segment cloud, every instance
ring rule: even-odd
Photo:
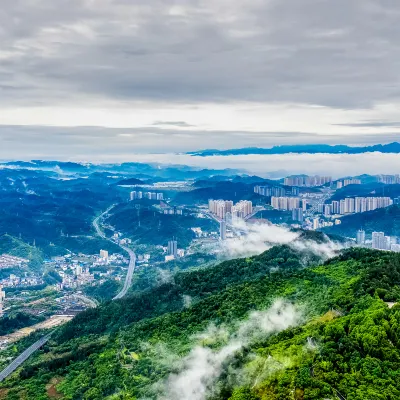
[[[320,243],[310,240],[304,240],[299,232],[294,232],[284,226],[267,223],[261,223],[247,224],[243,222],[238,222],[234,224],[233,228],[243,236],[228,239],[220,243],[222,253],[224,257],[233,258],[246,257],[260,254],[265,251],[276,245],[285,244],[290,246],[296,250],[303,252],[310,252],[326,259],[333,257],[344,247],[342,245],[331,241],[327,238],[326,243]]]
[[[150,0],[144,4],[138,1],[108,0],[72,2],[62,0],[6,1],[2,8],[0,41],[3,64],[0,75],[8,78],[4,98],[20,102],[62,100],[62,93],[71,98],[83,98],[90,95],[118,99],[167,99],[177,101],[250,99],[260,101],[290,101],[339,106],[358,106],[399,96],[395,88],[398,83],[397,63],[399,54],[397,46],[398,28],[396,23],[400,7],[396,2],[378,3],[372,0],[339,0],[333,3],[308,0],[230,2],[228,8],[225,0],[184,0],[177,6],[157,0]]]
[[[334,2],[306,0],[267,1],[183,0],[179,5],[161,1],[91,0],[74,1],[62,0],[3,0],[0,18],[0,124],[11,126],[14,137],[0,131],[0,157],[51,157],[59,139],[58,157],[78,156],[89,158],[121,155],[124,144],[129,150],[144,147],[157,151],[165,144],[168,151],[182,151],[203,148],[206,143],[223,148],[240,146],[246,143],[259,146],[293,142],[366,143],[387,141],[400,133],[400,127],[395,124],[400,96],[398,67],[400,56],[398,45],[400,4],[396,2],[377,2],[373,0],[338,0]],[[73,136],[69,130],[60,131],[54,127],[96,127],[132,129],[119,137],[111,130],[78,129]],[[185,138],[173,134],[175,130],[185,130]],[[17,145],[25,141],[27,146],[20,150]],[[163,128],[161,132],[150,131],[149,128]],[[38,137],[43,146],[34,145]],[[29,131],[15,125],[27,125]],[[141,145],[143,138],[149,144]]]
[[[284,330],[300,323],[302,318],[300,310],[288,303],[278,299],[268,310],[254,312],[249,315],[248,319],[239,324],[234,332],[230,333],[223,327],[218,328],[211,326],[208,331],[196,338],[202,342],[215,342],[216,339],[225,340],[225,345],[214,350],[209,347],[200,345],[195,346],[186,357],[179,362],[179,372],[169,376],[162,387],[162,393],[158,396],[158,400],[205,400],[214,390],[214,386],[223,369],[224,364],[239,350],[256,339],[264,337]]]
[[[184,128],[191,127],[193,127],[194,126],[183,121],[157,121],[152,124],[155,126],[172,126]]]

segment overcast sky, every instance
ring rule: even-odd
[[[400,139],[400,133],[400,24],[400,1],[394,0],[185,0],[178,1],[150,0],[2,0],[0,12],[0,159],[48,158],[113,159],[139,152],[176,152],[206,148],[226,148],[303,143],[336,143],[359,144],[384,143]]]

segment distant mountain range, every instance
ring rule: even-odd
[[[185,153],[185,154],[200,156],[214,156],[218,155],[222,156],[235,155],[263,155],[282,154],[295,153],[299,154],[303,153],[314,154],[322,153],[333,154],[357,154],[373,152],[390,153],[400,153],[400,142],[394,142],[387,144],[380,144],[369,146],[356,147],[344,145],[310,144],[304,145],[289,145],[275,146],[271,148],[263,148],[253,147],[236,149],[222,150],[211,149]]]

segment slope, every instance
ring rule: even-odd
[[[355,237],[357,230],[361,228],[365,230],[367,234],[371,234],[374,231],[383,231],[386,235],[395,236],[400,236],[400,205],[395,205],[388,207],[379,209],[372,211],[362,213],[358,213],[342,217],[340,225],[336,225],[323,230],[327,233],[332,233],[348,237]]]
[[[54,340],[18,374],[2,385],[7,398],[26,398],[47,399],[46,385],[56,379],[59,399],[166,399],[170,400],[209,399],[215,400],[314,399],[335,399],[339,395],[350,400],[397,399],[400,393],[399,369],[400,365],[400,307],[389,308],[385,302],[394,303],[400,299],[400,254],[350,248],[339,256],[319,265],[312,263],[304,269],[307,254],[297,252],[285,246],[272,249],[260,256],[227,262],[212,268],[180,274],[175,279],[177,295],[169,299],[162,291],[168,291],[168,286],[121,302],[111,303],[83,313],[62,329]],[[183,296],[191,296],[192,304],[183,301]],[[128,316],[135,310],[140,314],[129,320]],[[173,390],[181,383],[179,395]],[[284,298],[286,302],[276,302],[276,298]],[[289,323],[281,322],[290,315]],[[268,310],[250,314],[253,310]],[[87,329],[90,325],[96,326],[95,330]]]

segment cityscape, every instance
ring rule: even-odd
[[[0,14],[0,400],[400,400],[400,90],[399,1],[217,0],[186,1],[66,0],[4,0]]]

